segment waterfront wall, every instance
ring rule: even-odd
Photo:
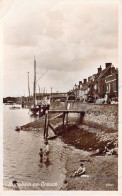
[[[100,127],[104,129],[112,129],[117,130],[118,128],[118,105],[100,104],[92,104],[76,102],[77,103],[69,103],[71,104],[71,108],[74,109],[79,110],[83,110],[85,113],[85,115],[83,119],[83,124],[86,124],[90,126],[96,127]]]
[[[85,112],[85,114],[83,118],[82,123],[93,127],[96,127],[104,129],[109,129],[118,130],[118,105],[104,104],[93,104],[89,103],[75,102],[69,102],[70,104],[70,110],[80,110]],[[56,107],[56,109],[66,109],[67,105],[67,103],[63,102],[59,102]],[[75,119],[77,122],[80,118],[80,115],[78,114],[70,114],[69,116],[70,120]],[[57,102],[53,102],[53,108],[56,103]]]

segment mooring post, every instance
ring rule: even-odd
[[[66,132],[68,128],[68,112],[66,112]]]
[[[54,127],[49,123],[48,122],[48,126],[52,129],[56,136],[56,134],[57,134]]]
[[[46,139],[48,136],[48,129],[49,121],[48,110],[46,110],[47,117],[46,118]]]
[[[41,106],[39,104],[39,118],[41,115]]]
[[[45,118],[44,131],[44,139],[46,136],[46,130],[47,118],[47,114],[45,112]]]
[[[64,130],[64,126],[65,116],[65,112],[63,112],[63,132]]]

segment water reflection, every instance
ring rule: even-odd
[[[53,182],[57,182],[57,187],[43,187],[44,190],[59,190],[65,177],[65,171],[66,157],[64,152],[65,150],[63,147],[63,142],[58,138],[49,142],[50,152],[48,156],[44,156],[41,164],[39,154],[40,148],[45,149],[43,134],[43,127],[41,131],[24,131],[16,132],[15,129],[16,125],[21,126],[28,123],[33,121],[36,117],[28,114],[28,109],[10,110],[7,105],[4,108],[4,113],[3,118],[4,122],[4,127],[3,140],[4,144],[3,155],[4,155],[3,160],[4,161],[3,168],[3,173],[4,187],[8,187],[6,188],[10,190],[9,183],[16,179],[18,183],[39,183],[43,181]],[[43,188],[41,186],[33,187],[35,186],[22,186],[20,190],[39,190]],[[62,175],[61,179],[58,177]]]
[[[45,164],[47,168],[50,164],[49,157],[47,157],[45,163]]]
[[[39,117],[39,115],[37,114],[30,114],[29,112],[30,118],[34,119],[38,119]]]

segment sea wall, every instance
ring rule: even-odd
[[[118,130],[118,105],[106,104],[93,104],[89,103],[75,102],[69,102],[70,105],[69,110],[80,110],[85,112],[85,114],[82,121],[82,124],[85,124],[94,127],[96,127],[104,129],[109,129]],[[68,103],[62,102],[57,102],[59,103],[53,102],[52,104],[52,108],[59,109],[66,109]],[[78,121],[80,119],[80,115],[78,114],[70,114],[69,116],[70,120],[74,119]]]

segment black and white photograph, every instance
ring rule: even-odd
[[[118,45],[119,35],[119,8],[118,1],[112,0],[9,0],[0,0],[0,20],[2,32],[2,61],[1,65],[2,85],[2,97],[3,117],[2,121],[3,129],[2,133],[3,143],[3,172],[2,187],[4,192],[39,191],[66,191],[101,191],[119,192],[118,183],[118,161],[119,155],[118,151],[119,131],[119,86],[119,73],[120,69],[119,62],[119,49]]]

